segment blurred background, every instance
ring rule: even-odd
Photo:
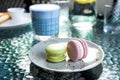
[[[13,7],[25,7],[28,12],[28,6],[32,5],[30,4],[41,3],[49,3],[50,0],[0,0],[0,12],[6,11],[8,9],[6,8]],[[112,2],[117,0],[115,0],[96,0],[96,3],[97,7],[96,8],[99,15],[103,15],[103,10],[104,4],[110,4],[114,3]]]

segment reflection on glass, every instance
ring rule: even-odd
[[[95,4],[96,0],[83,0],[85,1],[81,0],[71,0],[69,12],[69,19],[70,19],[72,24],[74,25],[74,22],[76,24],[77,23],[78,25],[78,22],[80,26],[82,22],[87,24],[92,23],[90,24],[94,24],[96,19],[95,14]],[[86,26],[85,26],[86,28],[88,27]]]
[[[109,5],[105,5],[104,8],[104,26],[103,31],[108,34],[119,34],[120,32],[120,5],[117,4],[118,5],[113,6]],[[118,3],[120,4],[120,2]]]
[[[92,24],[88,23],[89,24],[83,23],[79,24],[81,25],[77,24],[74,24],[74,25],[70,27],[70,28],[72,32],[72,37],[82,38],[86,39],[91,40],[93,35],[93,31]],[[75,25],[76,27],[73,26]],[[87,27],[87,28],[86,29],[86,27]]]
[[[95,23],[96,23],[95,10],[95,6],[96,0],[83,0],[85,1],[79,0],[71,0],[69,12],[69,17],[72,27],[73,28],[74,28],[72,36],[74,37],[87,38],[92,34],[91,31],[92,33],[92,28]]]

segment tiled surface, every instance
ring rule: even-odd
[[[38,80],[119,80],[120,78],[120,53],[119,55],[120,49],[120,38],[119,34],[117,35],[108,35],[103,33],[102,30],[103,23],[101,22],[97,22],[97,23],[88,34],[84,34],[88,36],[84,37],[84,38],[93,42],[101,46],[103,49],[105,53],[105,57],[102,63],[94,68],[83,72],[71,73],[63,73],[53,72],[46,70],[42,69],[38,67],[32,63],[30,64],[29,58],[27,56],[23,59],[22,63],[24,64],[19,65],[19,63],[17,63],[17,66],[14,62],[14,60],[17,61],[14,56],[18,55],[17,58],[20,58],[18,53],[12,56],[10,60],[8,59],[4,61],[8,61],[7,62],[3,64],[3,62],[0,63],[0,80],[22,80],[22,79],[26,73],[27,72],[31,75],[35,77]],[[12,34],[9,30],[7,32],[3,34],[5,35],[7,33],[6,37],[8,37],[9,35],[9,38],[5,39],[4,40],[1,33],[0,36],[0,44],[5,47],[6,43],[10,49],[10,50],[9,50],[6,48],[1,48],[0,46],[0,50],[3,50],[3,51],[0,51],[0,54],[4,52],[5,54],[5,57],[10,57],[11,55],[10,56],[6,54],[7,51],[9,51],[13,48],[12,53],[9,54],[13,54],[15,50],[13,49],[16,48],[16,47],[12,47],[8,45],[12,44],[7,42],[11,41],[15,41],[13,40],[15,39],[17,41],[17,45],[20,41],[23,41],[27,39],[32,37],[32,32],[28,32],[32,30],[26,29],[25,30],[21,29],[22,30],[18,31],[17,32],[21,33],[23,33],[23,35],[19,35],[19,41],[18,38],[16,38],[13,39],[11,36],[13,35],[14,36],[14,37],[19,34]],[[64,27],[65,29],[63,29],[61,27],[63,27],[62,25],[60,28],[61,30],[60,29],[60,33],[64,30],[64,31],[60,36],[65,35],[69,37],[75,37],[80,38],[80,36],[78,36],[82,34],[82,31],[81,34],[78,34],[77,30],[74,30],[74,28],[72,28],[71,29],[70,24],[67,23],[68,26]],[[22,43],[19,45],[17,47],[21,47],[24,48],[25,44],[26,45],[26,41],[24,44]],[[5,45],[1,43],[4,41],[5,43]],[[1,59],[3,55],[0,55],[0,59]],[[10,61],[13,61],[13,63],[8,62]],[[24,31],[27,32],[29,33],[24,33]],[[30,48],[30,46],[28,46],[26,47]],[[30,69],[30,74],[29,71],[29,67]],[[26,69],[28,70],[26,72],[25,68]],[[21,52],[20,50],[17,52]],[[17,31],[15,30],[16,31],[12,31],[15,32]],[[38,41],[34,42],[37,43],[37,42]],[[7,49],[5,50],[2,49]],[[5,38],[5,36],[3,37]],[[22,46],[23,44],[24,46]],[[24,67],[25,69],[23,69]],[[6,41],[7,40],[9,41]],[[31,44],[31,41],[30,42]],[[23,67],[20,67],[21,66]]]

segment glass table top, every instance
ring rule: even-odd
[[[86,31],[80,30],[71,26],[68,22],[64,23],[68,25],[64,25],[60,26],[60,33],[58,37],[68,37],[83,38],[93,42],[101,46],[103,49],[105,53],[105,57],[102,63],[95,67],[95,68],[87,70],[87,71],[71,73],[64,73],[51,71],[45,70],[37,66],[30,61],[28,57],[27,52],[31,47],[41,41],[38,41],[34,40],[33,31],[31,25],[32,24],[29,24],[21,28],[16,30],[14,29],[10,29],[0,30],[0,80],[31,80],[34,76],[34,79],[32,80],[119,80],[120,78],[120,56],[119,51],[120,53],[120,36],[118,35],[111,35],[105,34],[102,32],[103,22],[104,21],[98,20],[96,24],[93,27]]]

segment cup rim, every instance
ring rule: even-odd
[[[8,8],[7,11],[10,12],[24,12],[26,10],[24,8],[12,7],[13,8]]]
[[[50,11],[59,10],[60,8],[60,6],[55,4],[33,4],[35,5],[31,5],[29,8],[29,10],[36,11]]]

